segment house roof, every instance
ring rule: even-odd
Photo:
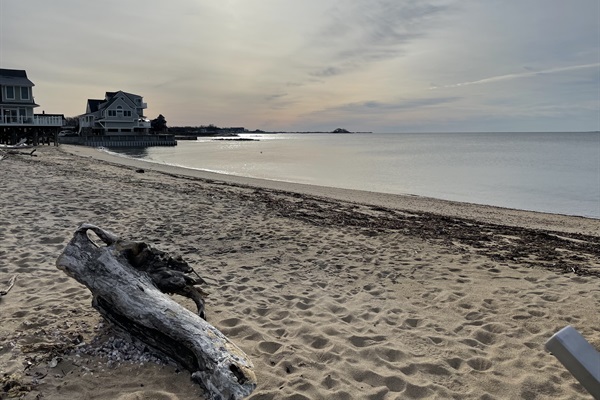
[[[107,92],[105,93],[105,97],[108,101],[109,100],[119,93],[121,93],[123,94],[130,99],[132,99],[136,97],[142,97],[142,96],[126,92],[119,90],[120,91],[112,92]]]
[[[107,108],[120,98],[129,101],[132,108],[136,108],[135,98],[142,98],[142,96],[130,93],[124,92],[119,90],[115,92],[105,92],[105,99],[87,99],[87,106],[89,110],[86,114],[91,114]],[[120,94],[123,96],[118,96]]]
[[[27,77],[25,70],[0,69],[0,85],[10,85],[19,86],[32,87],[35,85]]]
[[[4,106],[9,106],[28,107],[39,107],[39,105],[33,102],[16,102],[6,101],[0,103]]]
[[[88,99],[88,105],[90,109],[90,112],[95,112],[99,110],[99,105],[105,100],[93,99]]]
[[[135,107],[135,103],[134,98],[136,97],[141,98],[141,96],[121,91],[116,91],[118,92],[106,92],[106,104],[101,108],[107,108],[114,103],[117,99],[122,98],[124,98],[130,102],[130,106]],[[118,94],[122,94],[124,96],[117,96]]]

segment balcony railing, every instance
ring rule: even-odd
[[[63,124],[63,117],[59,116],[50,116],[36,115],[38,116],[34,116],[34,125],[55,126],[62,126]]]
[[[122,119],[120,120],[115,120],[107,121],[112,124],[107,128],[151,128],[151,122],[145,119],[127,120]],[[101,127],[98,125],[95,124],[100,121],[102,122],[102,128],[104,128],[105,119],[99,119],[101,120],[89,121],[84,121],[80,120],[80,126],[84,128],[94,127]]]
[[[46,116],[42,115],[38,116],[8,116],[0,116],[0,125],[4,125],[17,126],[21,125],[32,126],[46,126],[61,127],[63,124],[63,118],[60,116]]]

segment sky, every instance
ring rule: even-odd
[[[394,132],[548,131],[600,131],[600,0],[216,0],[110,0],[94,1],[68,0],[0,0],[0,68],[24,69],[33,83],[37,112],[58,113],[73,116],[85,113],[87,99],[103,99],[105,92],[121,90],[143,96],[148,105],[146,116],[152,120],[162,113],[169,126],[195,126],[213,124],[224,127],[239,126],[270,131],[329,131],[340,127],[353,131]]]

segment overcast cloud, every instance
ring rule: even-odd
[[[0,68],[25,69],[35,85],[34,96],[43,111],[74,116],[84,112],[87,98],[102,98],[106,91],[124,90],[144,96],[149,119],[163,113],[170,126],[211,124],[270,130],[332,130],[338,127],[359,131],[391,132],[418,131],[563,131],[600,130],[600,2],[596,0],[526,0],[520,1],[418,0],[222,0],[216,3],[203,0],[106,0],[94,2],[75,0],[0,0]]]

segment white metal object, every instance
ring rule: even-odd
[[[556,333],[546,342],[545,348],[557,358],[594,398],[600,399],[600,354],[576,329],[571,326],[567,326]]]

